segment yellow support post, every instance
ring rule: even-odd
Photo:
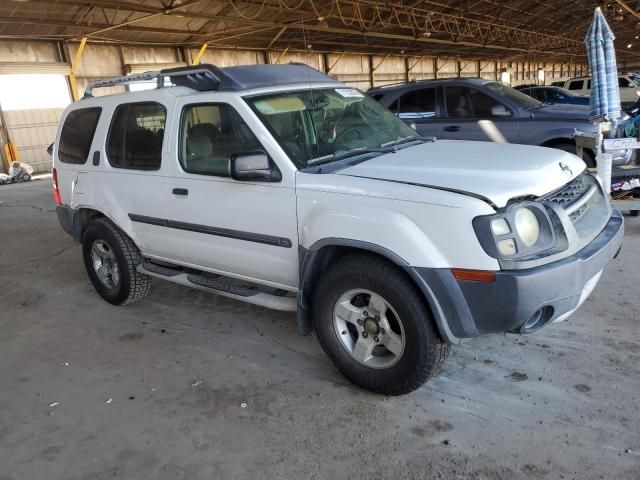
[[[333,64],[328,67],[327,74],[331,73],[331,72],[336,66],[341,59],[345,56],[346,52],[347,51],[342,51],[344,52],[341,52],[337,59],[333,62]]]
[[[80,100],[75,74],[79,64],[87,41],[87,37],[83,37],[81,41],[80,45],[72,62],[69,76],[69,80],[71,88],[72,97],[74,101]]]
[[[199,64],[205,52],[208,47],[208,43],[204,43],[196,56],[193,60],[192,62],[192,66],[195,66]]]
[[[280,61],[288,51],[289,49],[287,46],[278,56],[275,61],[274,64],[278,64]]]

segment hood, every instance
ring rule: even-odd
[[[575,155],[556,149],[510,144],[500,144],[489,142],[457,141],[440,140],[403,149],[393,153],[388,153],[338,171],[337,174],[425,186],[454,191],[483,198],[502,208],[511,198],[525,196],[541,196],[559,188],[580,174],[585,168],[585,164]]]
[[[587,104],[543,104],[542,106],[526,109],[537,119],[554,119],[571,120],[584,121],[585,123],[589,123],[590,108],[587,101]]]

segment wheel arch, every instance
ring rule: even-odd
[[[314,243],[309,249],[299,246],[299,282],[297,320],[298,334],[307,335],[312,331],[312,320],[311,299],[319,276],[335,262],[345,255],[352,253],[366,253],[379,256],[400,268],[408,275],[427,301],[429,307],[435,319],[442,338],[449,343],[459,343],[459,339],[453,335],[436,297],[433,292],[421,277],[417,275],[414,269],[410,268],[410,264],[400,256],[386,248],[370,242],[340,238],[325,238]]]
[[[104,213],[96,209],[88,207],[80,207],[74,210],[72,228],[72,236],[74,241],[79,243],[81,242],[85,231],[91,221],[97,218],[108,218]]]

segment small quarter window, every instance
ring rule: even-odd
[[[62,163],[77,164],[85,164],[87,160],[99,118],[102,109],[98,107],[74,110],[68,114],[62,129],[58,150],[58,158]]]
[[[166,108],[158,103],[145,103],[126,104],[118,106],[114,113],[109,134],[107,148],[108,157],[111,167],[144,170],[157,170],[161,167],[162,148],[166,118]]]
[[[232,154],[262,150],[260,143],[240,116],[231,106],[223,104],[200,104],[185,107],[182,114],[179,154],[180,164],[185,171],[190,173],[229,177],[229,162]]]

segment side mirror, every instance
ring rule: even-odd
[[[500,104],[496,105],[494,105],[491,110],[491,112],[492,116],[497,117],[507,117],[511,115],[511,113],[504,105]]]
[[[52,157],[53,156],[54,144],[55,143],[51,143],[48,147],[46,151],[47,151],[48,155]]]
[[[232,154],[230,158],[230,175],[234,180],[241,181],[253,181],[276,182],[280,181],[282,177],[280,172],[275,165],[272,165],[270,159],[266,153],[262,151],[254,151],[235,154]]]

